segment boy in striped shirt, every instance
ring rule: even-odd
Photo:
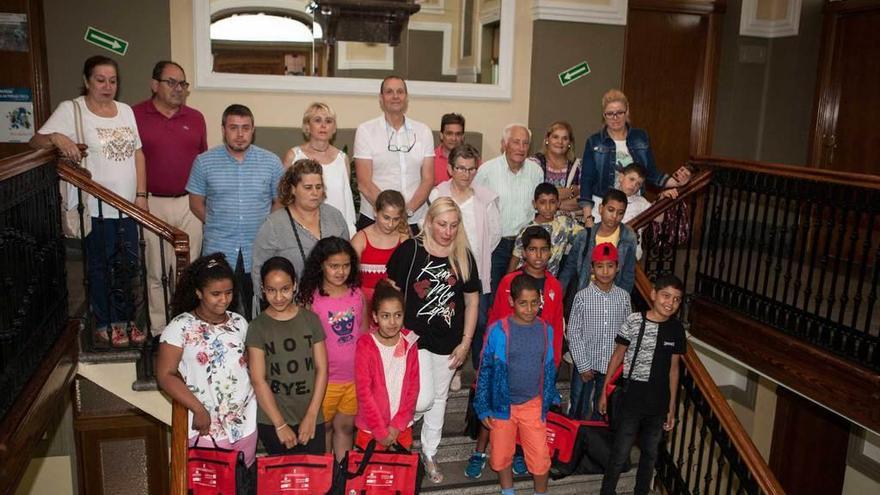
[[[618,268],[618,251],[612,243],[601,243],[593,249],[591,256],[592,281],[588,286],[577,293],[572,305],[567,332],[573,364],[571,381],[570,414],[572,418],[600,420],[598,405],[604,385],[606,368],[614,351],[616,334],[631,312],[631,303],[629,293],[614,284]]]

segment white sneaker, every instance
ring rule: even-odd
[[[456,371],[450,384],[450,390],[454,392],[460,391],[462,387],[461,378],[461,370]]]

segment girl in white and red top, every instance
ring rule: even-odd
[[[358,406],[355,388],[355,350],[358,337],[366,332],[368,315],[364,298],[360,286],[360,274],[357,255],[348,240],[337,237],[327,237],[317,242],[306,260],[297,301],[317,315],[324,329],[328,363],[328,382],[322,406],[328,441],[328,450],[332,450],[339,461],[353,445],[354,421]]]
[[[419,391],[419,369],[417,335],[403,328],[404,296],[387,281],[380,281],[376,286],[371,305],[373,322],[377,326],[373,332],[361,336],[358,341],[355,361],[358,372],[356,376],[356,388],[359,407],[356,422],[358,429],[356,445],[364,450],[374,438],[382,448],[397,443],[408,449],[412,446],[412,424]]]
[[[410,230],[406,213],[406,203],[402,194],[395,190],[384,190],[377,197],[375,205],[376,212],[376,222],[356,233],[350,242],[360,258],[360,268],[362,280],[362,290],[369,305],[376,284],[381,280],[387,278],[386,265],[392,254],[401,243],[410,237]]]

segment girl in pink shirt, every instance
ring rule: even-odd
[[[360,286],[360,274],[357,255],[348,241],[338,237],[328,237],[318,241],[307,258],[300,284],[300,291],[297,297],[299,303],[317,314],[324,329],[328,361],[328,383],[322,406],[323,414],[327,427],[328,451],[332,449],[337,459],[341,460],[353,444],[354,418],[358,411],[358,403],[355,390],[355,350],[358,337],[367,330],[366,304]]]
[[[373,438],[382,446],[387,447],[395,443],[409,449],[412,444],[412,423],[419,390],[419,371],[417,335],[403,328],[403,295],[383,279],[376,286],[371,306],[376,331],[359,337],[356,354],[356,388],[359,407],[356,419],[358,430],[356,445],[364,450]]]

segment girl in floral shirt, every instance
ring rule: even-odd
[[[244,453],[246,463],[250,466],[254,462],[257,439],[256,426],[257,404],[248,374],[245,343],[248,324],[242,316],[226,309],[233,303],[234,285],[233,271],[221,252],[197,259],[182,274],[172,302],[172,311],[176,315],[161,334],[157,370],[157,380],[160,387],[189,410],[190,446],[195,445],[202,436],[212,436],[219,447],[238,450]],[[205,447],[214,444],[204,440],[199,446]]]

